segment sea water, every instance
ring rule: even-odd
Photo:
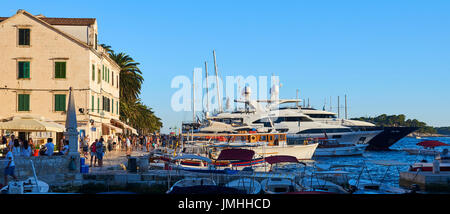
[[[391,151],[365,151],[362,156],[331,157],[315,157],[314,159],[319,166],[340,165],[353,165],[366,166],[367,168],[361,173],[364,167],[341,167],[340,170],[351,172],[348,179],[357,179],[360,174],[362,179],[371,180],[375,183],[379,183],[382,182],[397,187],[399,186],[399,172],[408,171],[410,165],[424,160],[430,163],[434,161],[434,156],[426,155],[411,155],[401,149],[406,148],[423,148],[415,144],[425,140],[437,140],[445,143],[450,144],[450,137],[429,137],[420,139],[405,137],[390,147]],[[406,163],[409,165],[391,166],[385,166],[376,164],[370,161],[392,161]],[[441,151],[445,148],[450,148],[447,146],[442,147],[435,147],[436,150]]]

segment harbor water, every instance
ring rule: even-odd
[[[342,165],[353,165],[366,166],[368,170],[364,170],[362,174],[363,167],[346,167],[336,168],[350,172],[349,179],[357,179],[360,174],[361,174],[361,179],[371,180],[375,183],[379,183],[381,182],[398,187],[399,185],[399,172],[407,171],[411,164],[425,160],[430,163],[434,161],[434,156],[426,155],[411,155],[401,149],[406,148],[423,148],[415,144],[425,140],[437,140],[445,143],[450,144],[450,137],[430,137],[419,139],[409,137],[405,137],[390,147],[391,151],[365,151],[362,156],[332,157],[315,157],[314,159],[319,166]],[[373,163],[372,161],[392,161],[406,163],[409,165],[386,166]],[[437,147],[436,150],[441,151],[447,147]]]

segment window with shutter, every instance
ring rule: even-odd
[[[96,82],[95,81],[95,66],[93,63],[92,68],[92,81]]]
[[[65,106],[66,104],[65,100],[66,102],[66,95],[64,94],[56,94],[55,97],[55,111],[64,111],[66,110]]]
[[[30,107],[30,95],[28,94],[19,94],[18,97],[18,111],[29,111]]]
[[[30,29],[19,29],[19,45],[28,46],[30,45]]]
[[[55,62],[55,78],[66,78],[66,62]]]
[[[20,61],[22,62],[18,62],[18,77],[19,79],[24,78],[30,78],[30,62],[26,61]]]

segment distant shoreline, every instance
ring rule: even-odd
[[[437,134],[425,133],[413,132],[409,134],[408,133],[407,137],[450,137],[449,135]]]

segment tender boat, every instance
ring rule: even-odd
[[[369,144],[360,144],[346,143],[342,143],[335,139],[321,138],[311,139],[312,142],[318,142],[319,144],[314,154],[315,157],[322,157],[347,156],[351,156],[362,155],[368,145]]]
[[[246,194],[257,194],[261,192],[261,185],[257,180],[248,178],[240,178],[230,182],[225,185],[227,187],[229,187],[245,191]]]
[[[202,186],[216,186],[216,182],[214,180],[207,178],[184,178],[184,179],[177,181],[166,193],[168,194],[175,190],[174,189],[187,187]]]

